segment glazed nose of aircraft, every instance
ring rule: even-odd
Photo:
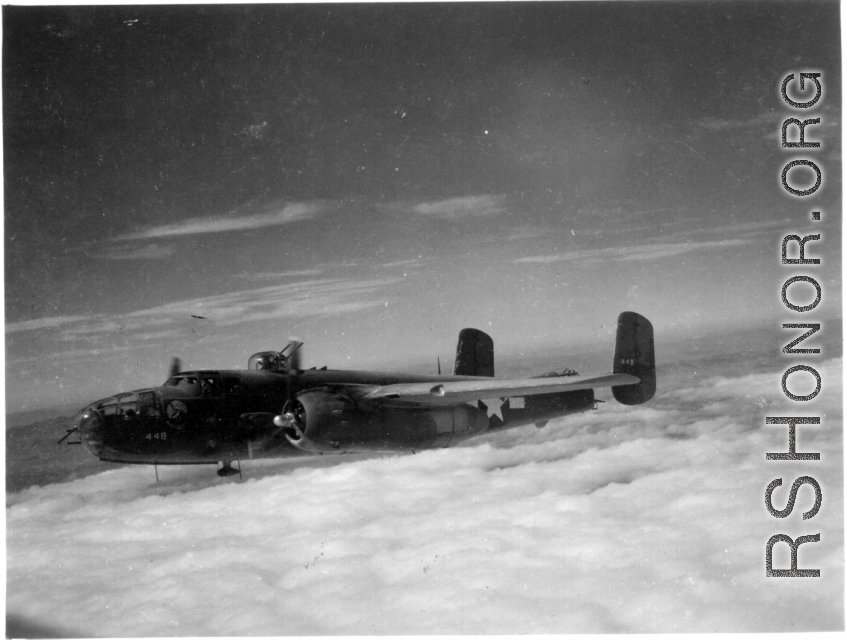
[[[83,445],[92,455],[99,456],[105,444],[105,423],[102,417],[96,410],[91,407],[87,407],[78,414],[75,420],[75,425]]]

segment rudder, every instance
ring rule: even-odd
[[[489,335],[477,329],[465,328],[459,334],[454,371],[454,375],[483,376],[494,377],[494,364],[493,341]]]
[[[653,327],[649,320],[634,312],[624,312],[619,315],[618,320],[613,372],[634,375],[642,381],[637,384],[613,387],[612,392],[617,401],[626,405],[635,405],[644,403],[652,398],[656,389],[656,378]]]

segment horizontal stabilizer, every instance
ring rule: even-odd
[[[360,397],[371,400],[397,400],[416,404],[437,405],[455,404],[496,397],[500,398],[547,394],[624,385],[633,385],[640,382],[638,377],[622,373],[588,377],[565,376],[554,378],[539,378],[504,380],[490,379],[434,382],[408,383],[373,387],[362,392]]]

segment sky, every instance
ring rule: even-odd
[[[818,363],[826,385],[812,403],[822,419],[820,428],[798,427],[797,451],[820,451],[821,462],[766,462],[765,452],[786,450],[787,429],[763,426],[765,416],[786,408],[779,382],[783,357],[774,352],[752,370],[726,348],[666,367],[656,399],[638,407],[619,406],[604,389],[602,410],[485,437],[462,446],[412,455],[333,459],[320,458],[296,466],[283,461],[245,462],[243,479],[219,479],[210,466],[158,467],[159,483],[150,467],[131,465],[72,481],[33,487],[7,495],[7,610],[14,629],[37,630],[36,637],[277,636],[281,635],[466,634],[827,631],[844,629],[842,359],[829,356]],[[820,532],[821,542],[800,545],[798,568],[821,570],[820,578],[782,579],[765,577],[764,548],[777,532],[796,537]],[[762,495],[773,478],[784,479],[772,502],[782,509],[794,478],[811,473],[823,491],[820,512],[808,521],[800,517],[815,501],[810,486],[800,487],[793,516],[778,521],[767,513]],[[789,568],[787,544],[775,547],[774,568]]]
[[[433,371],[437,359],[451,367],[458,330],[473,325],[493,335],[498,355],[557,350],[566,366],[568,353],[580,347],[611,351],[615,318],[624,309],[645,314],[665,340],[777,324],[787,313],[780,301],[779,243],[785,233],[810,233],[810,210],[821,210],[825,246],[840,247],[840,71],[837,3],[561,3],[68,7],[3,7],[6,405],[9,412],[85,402],[163,381],[170,357],[179,356],[187,368],[244,368],[250,354],[300,338],[307,365]],[[810,198],[791,198],[779,185],[780,170],[796,151],[780,149],[780,125],[792,112],[778,95],[782,77],[809,68],[822,70],[825,93],[814,113],[822,122],[806,131],[823,146],[807,153],[823,166],[824,186]],[[832,249],[818,272],[826,294],[814,315],[819,321],[840,317],[840,254]]]

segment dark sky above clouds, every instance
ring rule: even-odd
[[[77,7],[4,7],[4,98],[6,329],[9,410],[87,400],[159,382],[171,355],[180,355],[188,367],[243,367],[252,351],[278,347],[292,334],[305,340],[309,364],[359,368],[450,360],[459,328],[475,325],[493,334],[500,353],[556,347],[565,361],[568,347],[595,343],[610,350],[616,314],[627,307],[651,317],[659,335],[676,336],[768,322],[780,316],[778,242],[792,225],[806,227],[810,208],[823,209],[826,242],[840,247],[840,227],[826,217],[838,207],[840,115],[838,5],[834,3],[558,3]],[[826,93],[817,109],[825,187],[801,205],[786,197],[777,180],[788,156],[779,146],[779,124],[791,114],[777,92],[784,76],[810,68],[823,70]],[[819,313],[835,315],[840,307],[840,264],[832,256],[833,284]]]

